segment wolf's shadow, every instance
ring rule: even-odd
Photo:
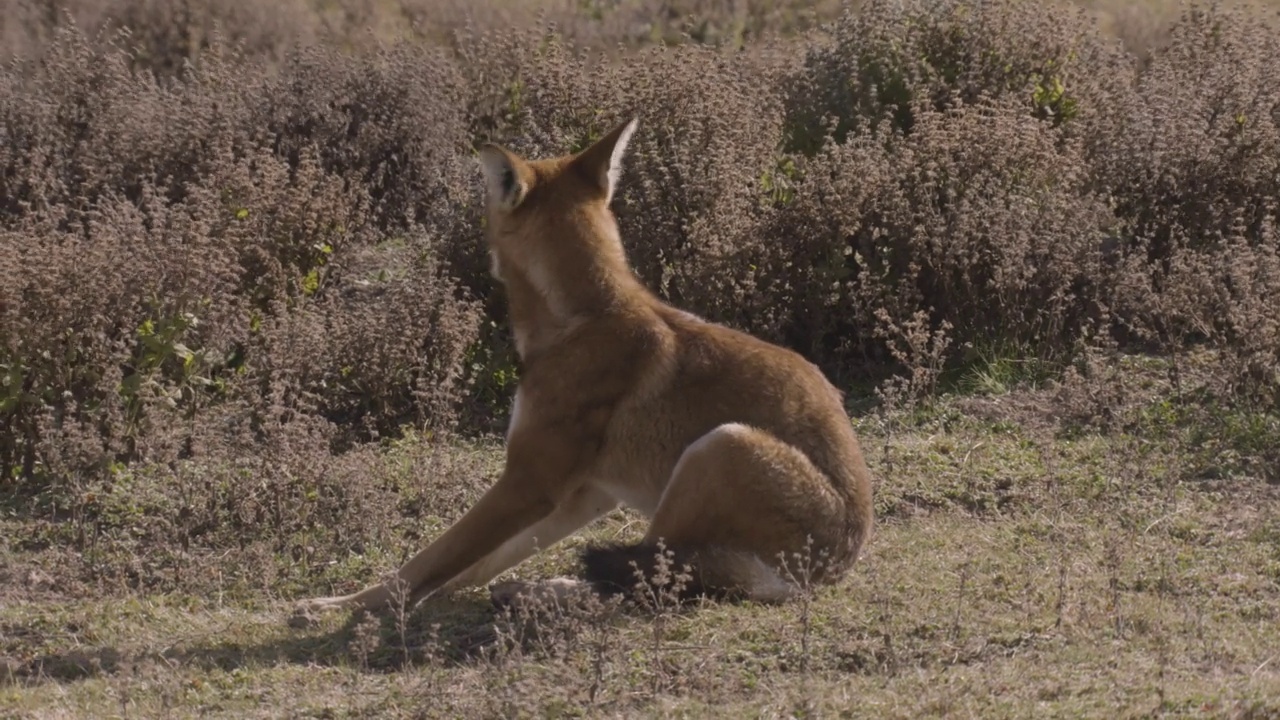
[[[241,640],[252,632],[229,638],[214,635],[161,650],[130,651],[112,646],[70,648],[43,653],[21,663],[10,662],[0,667],[0,684],[36,685],[48,682],[72,682],[96,677],[138,673],[143,666],[160,663],[194,669],[227,671],[286,663],[323,666],[352,665],[371,671],[394,671],[409,663],[433,663],[443,667],[471,665],[481,660],[497,643],[495,623],[499,616],[486,598],[458,596],[427,599],[399,619],[395,613],[347,613],[341,626],[333,630],[290,629],[288,611],[277,613],[278,628],[268,628],[270,637],[259,642]]]
[[[229,670],[239,667],[287,663],[322,666],[357,665],[372,670],[394,671],[409,663],[430,662],[446,666],[471,664],[482,658],[497,641],[494,624],[498,616],[490,602],[478,597],[454,596],[427,599],[401,617],[392,612],[346,612],[341,626],[331,631],[287,628],[288,617],[282,614],[279,621],[283,630],[264,642],[249,645],[234,641],[195,643],[171,650],[164,655],[189,667]]]

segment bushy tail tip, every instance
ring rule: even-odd
[[[582,552],[582,560],[585,567],[585,577],[602,594],[632,594],[642,580],[637,571],[641,572],[647,587],[640,588],[646,595],[652,590],[674,589],[679,600],[683,601],[714,593],[700,581],[695,554],[676,548],[663,548],[647,543],[629,544],[612,543],[589,546]],[[659,553],[665,555],[667,572],[664,578],[659,571]],[[687,573],[691,577],[685,578],[682,585],[677,583],[677,576]]]
[[[795,589],[762,561],[750,553],[714,548],[695,549],[678,547],[661,548],[651,543],[625,544],[614,543],[589,546],[582,553],[586,579],[602,594],[632,594],[641,580],[637,575],[637,569],[642,572],[647,587],[641,586],[643,594],[673,590],[681,602],[704,596],[715,599],[751,599],[763,601],[780,601],[791,596]],[[666,557],[666,577],[658,572],[660,552]],[[672,588],[678,575],[687,575],[682,585]]]

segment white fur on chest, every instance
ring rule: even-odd
[[[506,435],[507,442],[509,442],[513,434],[523,421],[525,413],[523,407],[521,390],[517,388],[512,407]]]

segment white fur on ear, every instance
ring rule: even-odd
[[[607,171],[606,202],[611,201],[616,186],[620,178],[622,169],[622,160],[630,140],[638,124],[638,118],[633,118],[621,131],[613,147],[611,154]]]
[[[487,193],[502,209],[509,211],[517,207],[523,199],[526,189],[508,153],[495,145],[489,144],[481,147],[479,160],[485,177]]]

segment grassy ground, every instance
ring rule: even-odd
[[[784,607],[722,605],[652,613],[584,605],[526,618],[496,617],[482,591],[431,601],[402,617],[325,619],[317,628],[293,629],[286,624],[291,602],[271,587],[200,592],[93,591],[93,585],[59,582],[65,551],[1,544],[0,565],[10,568],[0,593],[0,717],[203,717],[712,716],[735,717],[1276,717],[1280,703],[1280,487],[1237,472],[1209,472],[1191,437],[1143,426],[1107,435],[1069,430],[1057,422],[1047,394],[1024,393],[945,400],[894,424],[873,413],[856,419],[877,479],[878,531],[857,569],[842,583]],[[513,575],[530,578],[569,571],[580,536],[521,566]],[[620,511],[588,530],[588,538],[639,533],[638,518]],[[11,515],[0,526],[0,535],[15,539],[30,531],[25,520]],[[497,468],[501,448],[490,444],[481,463],[457,463],[458,468]],[[373,577],[354,569],[338,589],[357,587]],[[451,478],[474,498],[475,478]]]

